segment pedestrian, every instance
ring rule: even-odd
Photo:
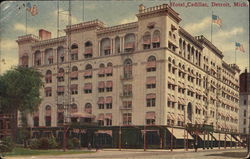
[[[89,141],[88,146],[88,150],[91,150],[91,145]]]
[[[99,149],[99,144],[97,142],[95,148],[96,146],[96,153]]]
[[[198,148],[198,144],[197,140],[194,144],[195,151],[196,153]]]

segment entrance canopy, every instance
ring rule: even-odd
[[[184,139],[184,138],[188,139],[192,139],[193,141],[193,137],[186,131],[185,132],[185,138],[184,135],[184,129],[174,128],[167,128],[170,132],[171,133],[172,133],[175,138],[178,139]],[[172,132],[173,129],[173,134]]]

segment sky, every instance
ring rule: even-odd
[[[245,54],[239,51],[236,52],[236,62],[243,72],[245,68],[249,68],[249,7],[247,0],[126,0],[107,0],[103,1],[99,0],[86,0],[84,1],[71,1],[72,15],[72,24],[75,24],[96,19],[103,21],[108,26],[117,25],[137,21],[138,5],[143,4],[147,7],[150,7],[166,3],[168,4],[171,2],[188,4],[193,3],[203,2],[208,4],[208,7],[172,7],[175,11],[179,13],[182,20],[180,26],[187,30],[192,36],[203,35],[208,39],[211,40],[211,17],[212,13],[218,16],[222,19],[222,28],[215,24],[212,25],[213,29],[213,44],[223,52],[225,61],[229,63],[235,63],[235,42],[240,42],[243,46],[245,50]],[[29,1],[3,1],[0,6],[1,13],[0,16],[0,51],[2,60],[0,61],[1,63],[0,73],[4,73],[5,71],[18,64],[18,46],[16,42],[18,36],[25,35],[26,27],[26,9],[23,5]],[[27,34],[31,34],[38,35],[38,30],[42,28],[51,31],[53,38],[57,37],[57,1],[31,1],[30,2],[32,6],[36,5],[38,9],[38,15],[33,16],[27,11]],[[61,13],[59,17],[60,30],[64,29],[67,24],[67,17],[68,1],[60,1],[59,4]],[[229,3],[231,7],[216,7],[211,5],[212,2],[217,3]],[[248,7],[234,7],[235,2],[246,3]],[[64,33],[60,31],[60,36],[64,36]]]

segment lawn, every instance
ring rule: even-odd
[[[49,150],[36,150],[24,148],[14,148],[12,152],[9,152],[4,155],[7,156],[27,156],[44,155],[55,155],[72,154],[78,154],[87,153],[91,153],[94,151],[80,150],[68,150],[65,152],[62,150],[57,149]]]

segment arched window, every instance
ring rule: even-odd
[[[92,65],[88,64],[87,64],[85,68],[85,70],[89,70],[92,69]]]
[[[155,30],[153,34],[153,37],[152,42],[153,48],[159,48],[160,46],[160,31],[159,30]]]
[[[84,57],[87,58],[91,58],[93,55],[93,45],[91,41],[87,41],[85,44],[85,48]]]
[[[120,51],[120,37],[116,37],[115,40],[115,53],[120,53],[121,49]]]
[[[45,126],[51,126],[51,106],[49,105],[48,104],[45,108]]]
[[[70,105],[69,111],[70,113],[74,113],[78,112],[78,109],[77,104],[74,103]]]
[[[85,66],[85,70],[84,75],[85,79],[92,78],[92,65],[88,64]]]
[[[147,61],[147,72],[151,72],[156,71],[156,60],[155,56],[150,56]]]
[[[71,71],[70,76],[71,80],[77,80],[78,78],[78,68],[75,66],[72,67],[72,73]]]
[[[127,52],[133,52],[135,49],[135,34],[131,33],[126,35],[125,34],[124,41],[124,48],[125,46],[124,51]]]
[[[70,54],[71,60],[78,60],[78,45],[76,44],[72,44],[71,47],[71,51],[70,53],[71,55]]]
[[[100,77],[105,77],[105,66],[102,62],[99,66],[99,70],[98,75]]]
[[[113,72],[113,66],[111,62],[110,61],[107,65],[107,67],[105,71],[106,75],[108,76],[112,76]]]
[[[151,37],[150,32],[146,32],[143,36],[143,49],[145,50],[146,49],[150,49],[151,41]]]
[[[108,55],[112,54],[111,53],[111,42],[109,38],[105,38],[101,40],[101,56]]]
[[[34,64],[36,66],[40,66],[41,64],[41,53],[38,49],[34,54],[35,59]]]
[[[53,49],[51,48],[47,49],[45,51],[45,63],[46,65],[51,64],[53,64]]]
[[[51,70],[47,70],[46,72],[45,79],[46,83],[52,83],[52,74]]]
[[[64,48],[61,46],[57,48],[57,52],[58,60],[59,63],[63,63],[65,61]]]
[[[58,72],[58,77],[57,75],[58,81],[59,82],[65,81],[64,80],[64,69],[62,68],[60,68]]]
[[[132,78],[132,60],[130,59],[126,59],[124,62],[124,77],[125,79],[129,79]]]
[[[57,107],[57,124],[58,126],[62,126],[64,122],[64,109],[63,104],[58,104]]]
[[[21,65],[24,67],[28,67],[29,57],[27,53],[23,54],[23,56],[21,58]]]
[[[92,105],[90,103],[86,103],[84,109],[84,111],[90,114],[92,113]]]

